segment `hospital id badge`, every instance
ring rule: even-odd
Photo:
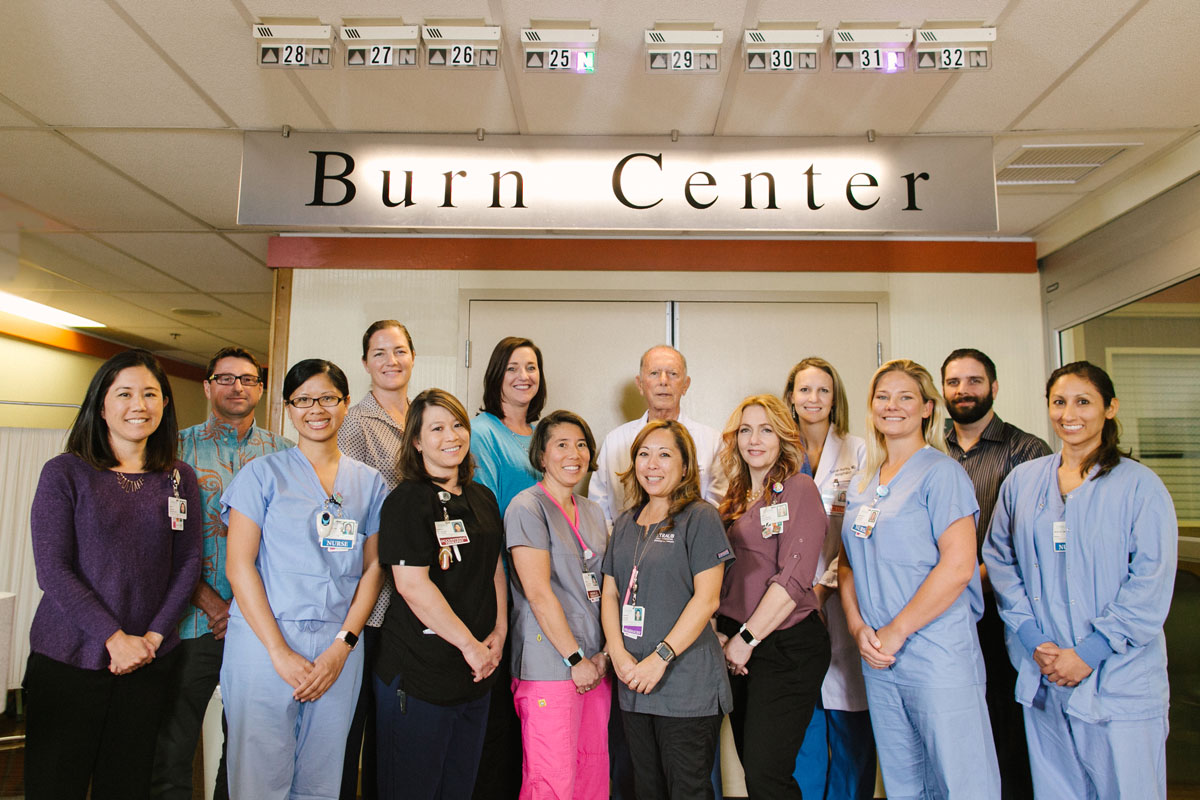
[[[329,552],[349,551],[354,549],[357,536],[357,520],[336,518],[331,520],[321,537],[321,546]]]
[[[790,519],[788,504],[785,502],[763,506],[760,510],[760,522],[764,527],[778,523],[786,522]]]
[[[186,498],[170,497],[168,500],[168,512],[172,531],[179,531],[184,529],[184,523],[187,517],[187,513]]]
[[[467,544],[471,541],[465,530],[464,522],[457,520],[435,521],[435,533],[440,547],[450,547]]]
[[[639,638],[643,635],[644,629],[644,607],[640,606],[626,604],[622,606],[622,634],[626,637],[633,639]]]
[[[583,572],[583,582],[588,600],[593,603],[598,603],[601,598],[601,593],[600,584],[596,575],[594,572]]]
[[[1055,521],[1053,525],[1052,535],[1054,552],[1059,553],[1066,553],[1067,531],[1067,525],[1065,521]]]
[[[852,526],[852,530],[857,538],[867,539],[871,536],[879,515],[879,509],[869,506],[865,506],[860,509]]]
[[[835,490],[833,499],[830,510],[826,513],[830,515],[843,515],[845,511],[847,499],[847,490],[846,489]]]

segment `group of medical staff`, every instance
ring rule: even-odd
[[[947,409],[928,369],[907,359],[888,361],[870,380],[864,440],[850,435],[844,384],[831,363],[806,357],[781,381],[783,396],[747,396],[719,432],[681,415],[678,404],[690,381],[682,353],[661,345],[643,355],[636,380],[648,413],[597,440],[585,420],[570,411],[545,411],[547,385],[541,350],[526,338],[499,341],[485,370],[483,408],[472,418],[455,396],[435,388],[407,397],[416,351],[403,323],[380,319],[361,338],[370,391],[352,405],[346,374],[329,360],[306,359],[287,370],[282,396],[298,442],[250,459],[225,484],[205,485],[177,454],[178,432],[169,381],[152,354],[129,350],[106,361],[92,379],[63,453],[44,466],[32,512],[34,550],[42,596],[33,624],[27,674],[26,795],[35,798],[147,798],[180,639],[176,630],[202,575],[202,498],[218,492],[230,604],[219,678],[227,725],[227,787],[231,798],[355,798],[371,798],[699,798],[719,794],[718,731],[729,713],[751,798],[872,797],[876,757],[889,798],[1001,798],[1002,782],[985,694],[987,678],[976,625],[984,609],[976,525],[980,508],[972,480],[946,447]],[[1015,466],[1002,483],[981,554],[1003,623],[1037,797],[1165,797],[1168,688],[1163,630],[1174,581],[1178,531],[1171,499],[1159,477],[1119,449],[1116,390],[1102,368],[1080,361],[1056,369],[1045,386],[1049,420],[1062,450]],[[258,385],[256,366],[244,375],[208,375],[210,383]]]

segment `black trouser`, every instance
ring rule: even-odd
[[[184,639],[176,649],[178,656],[170,681],[166,708],[158,736],[151,787],[151,796],[168,800],[191,800],[193,793],[193,764],[196,747],[200,737],[204,716],[218,682],[225,641],[210,633],[193,639]],[[228,800],[225,758],[225,746],[223,738],[213,800]]]
[[[364,648],[363,680],[347,740],[339,800],[355,800],[358,796],[358,782],[361,753],[362,776],[361,797],[365,800],[378,800],[377,761],[376,708],[374,689],[374,667],[381,641],[381,633],[378,627],[364,626],[359,645]]]
[[[712,800],[714,796],[711,774],[723,715],[696,717],[669,717],[621,711],[621,716],[633,766],[636,800]]]
[[[521,786],[523,755],[520,724],[515,709],[511,686],[511,644],[506,638],[501,663],[495,671],[495,681],[491,693],[486,732],[473,794],[473,800],[517,800]]]
[[[797,755],[803,742],[831,657],[829,637],[824,625],[814,612],[789,628],[772,632],[755,648],[747,664],[748,676],[730,676],[733,699],[730,721],[736,747],[744,769],[748,794],[753,800],[800,799],[801,791],[793,775]],[[740,623],[720,616],[717,628],[727,635],[735,635]]]
[[[30,654],[23,684],[26,696],[25,797],[29,800],[84,800],[90,784],[92,800],[142,800],[149,797],[151,772],[154,761],[156,738],[177,653],[173,651],[126,675],[115,676],[106,669],[88,670],[75,667],[36,653]]]
[[[986,671],[987,684],[985,694],[1000,772],[1002,800],[1024,800],[1033,796],[1029,760],[1025,732],[1023,708],[1015,699],[1015,686],[1017,674],[1010,661],[1005,644],[1005,626],[998,613],[994,592],[984,592],[984,613],[976,627]]]

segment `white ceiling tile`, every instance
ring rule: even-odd
[[[190,286],[206,292],[251,291],[270,291],[274,285],[271,273],[265,266],[215,233],[196,234],[142,233],[108,233],[99,235],[102,239],[118,248],[171,274]]]
[[[15,106],[5,102],[0,98],[0,126],[25,127],[36,126],[36,122],[27,115],[23,113]]]
[[[21,258],[47,271],[77,282],[83,286],[104,292],[121,291],[135,288],[153,291],[178,291],[188,289],[185,285],[171,277],[111,247],[87,234],[77,233],[48,233],[42,234],[22,233],[20,238]]]
[[[1088,0],[1059,0],[1053,3],[1035,2],[1014,3],[1012,11],[997,29],[997,39],[992,48],[992,70],[961,74],[921,125],[920,132],[981,131],[1005,131],[1028,106],[1107,32],[1137,0],[1126,0],[1098,3]],[[1079,129],[1071,114],[1061,114],[1053,123],[1043,127],[1051,129]],[[1032,127],[1022,121],[1020,128]]]
[[[1182,127],[1200,124],[1200,95],[1196,73],[1196,45],[1200,37],[1200,13],[1194,3],[1187,0],[1151,0],[1022,120],[1016,126],[1023,129],[1132,127]],[[1153,91],[1146,90],[1152,80]]]
[[[1081,192],[1039,193],[1013,193],[1003,192],[998,195],[999,227],[998,234],[1002,236],[1024,236],[1031,235],[1031,231],[1078,201],[1085,195]]]
[[[119,230],[132,228],[146,230],[194,230],[200,227],[196,222],[80,151],[52,130],[0,130],[0,193],[72,226],[85,230]]]
[[[0,75],[4,75],[4,95],[48,124],[98,126],[183,126],[208,127],[224,123],[172,68],[105,3],[70,0],[37,0],[33,2],[10,2],[3,5],[5,44],[0,50]]]
[[[236,224],[243,133],[238,131],[152,130],[93,131],[73,130],[65,134],[84,148],[186,211],[216,228],[234,228]]]
[[[237,231],[238,232],[226,232],[222,234],[234,244],[246,251],[265,265],[268,255],[269,241],[274,237],[274,233],[249,233]]]
[[[246,314],[259,320],[270,321],[273,305],[273,293],[266,293],[240,293],[232,294],[222,293],[213,295],[216,299],[242,311]]]
[[[180,350],[192,353],[194,360],[201,364],[206,363],[213,353],[226,346],[234,345],[251,346],[245,345],[236,338],[220,333],[213,333],[191,328],[182,327],[166,329],[161,327],[137,326],[127,326],[122,328],[122,332],[160,343],[162,347]]]
[[[96,292],[30,291],[21,295],[28,299],[101,322],[110,328],[129,329],[135,326],[140,327],[174,328],[178,323],[151,310],[110,295]],[[97,330],[97,335],[104,336],[104,330]]]
[[[118,298],[148,309],[177,322],[213,331],[261,327],[265,329],[270,326],[268,319],[258,317],[239,306],[199,293],[164,293],[126,292],[114,294]],[[215,312],[217,317],[199,317],[176,313],[175,309],[191,309]]]
[[[58,231],[71,229],[47,215],[4,196],[0,194],[0,232],[35,231]]]
[[[78,283],[55,275],[46,271],[22,262],[18,266],[11,276],[0,280],[0,290],[23,297],[28,292],[80,291],[83,287]]]

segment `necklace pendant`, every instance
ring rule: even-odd
[[[145,480],[145,476],[135,479],[130,479],[119,472],[113,472],[121,489],[126,493],[131,494],[136,492],[142,488]]]

